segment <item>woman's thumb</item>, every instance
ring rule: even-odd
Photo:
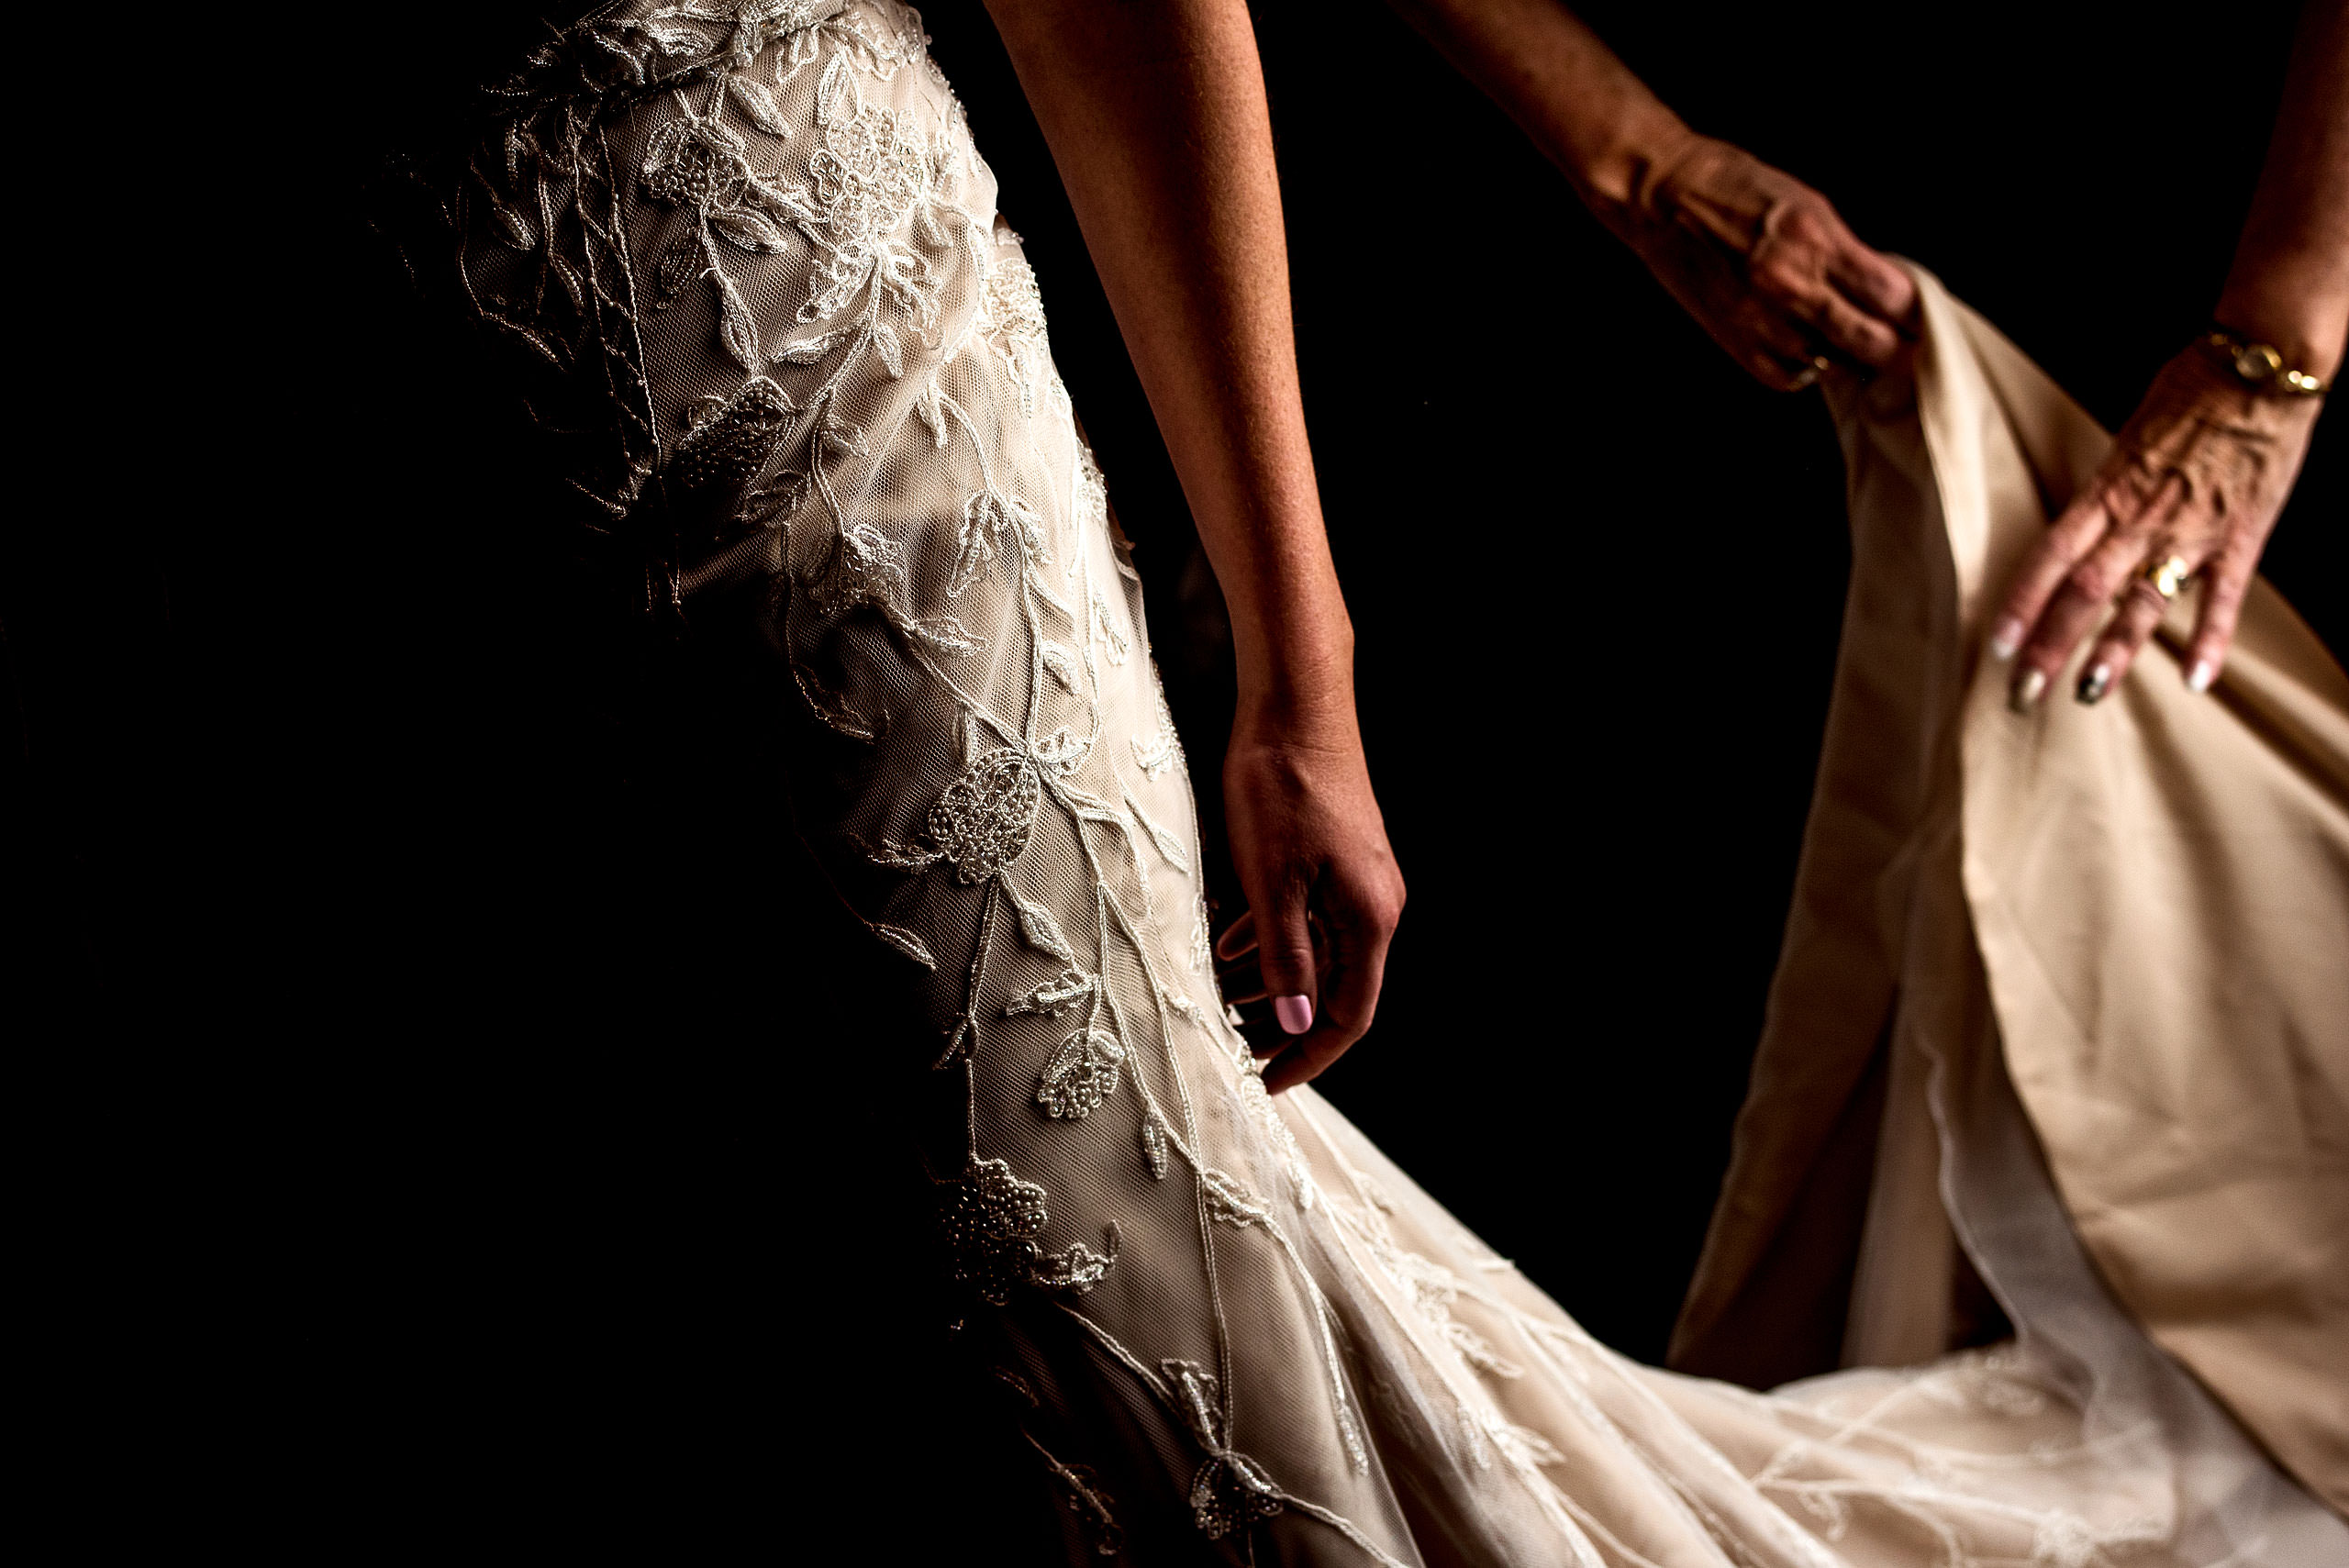
[[[1259,947],[1259,966],[1267,993],[1273,998],[1275,1017],[1285,1033],[1299,1036],[1312,1028],[1318,987],[1313,949],[1307,917],[1306,889],[1301,883],[1286,882],[1269,892],[1271,895],[1252,900]]]

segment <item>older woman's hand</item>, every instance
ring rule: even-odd
[[[1799,391],[1834,363],[1871,373],[1889,365],[1919,333],[1918,290],[1903,270],[1857,239],[1825,197],[1804,183],[1727,142],[1692,135],[1651,163],[1621,208],[1603,214],[1667,288],[1740,365],[1770,387]]]
[[[2248,584],[2305,455],[2321,399],[2254,390],[2234,375],[2209,348],[2198,343],[2165,364],[2097,476],[2057,517],[2024,566],[1992,628],[1993,656],[2018,661],[2009,692],[2019,712],[2041,699],[2083,639],[2104,624],[2076,685],[2077,699],[2093,705],[2120,681],[2167,610],[2167,597],[2188,575],[2207,577],[2186,665],[2187,684],[2205,691],[2223,664]]]

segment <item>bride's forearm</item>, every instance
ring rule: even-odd
[[[1324,534],[1298,392],[1281,206],[1260,64],[1244,0],[989,0],[992,12],[1052,150],[1230,608],[1243,702],[1314,710],[1341,706],[1351,728],[1352,635]]]
[[[1693,133],[1619,60],[1602,40],[1557,0],[1389,0],[1396,10],[1503,108],[1565,175],[1604,224],[1622,234],[1652,170],[1685,147]]]
[[[2349,0],[2306,0],[2277,121],[2249,217],[2216,314],[2223,324],[2277,346],[2291,366],[2328,378],[2339,369],[2349,328]]]

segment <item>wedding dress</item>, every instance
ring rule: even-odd
[[[914,12],[890,0],[641,0],[602,9],[540,50],[511,83],[446,209],[456,284],[510,359],[584,528],[640,557],[649,613],[749,627],[779,676],[775,723],[792,729],[794,816],[840,895],[897,971],[858,1051],[914,1080],[946,1267],[970,1304],[963,1331],[1014,1412],[1003,1430],[1060,1497],[1070,1560],[1395,1564],[2295,1563],[2343,1559],[2349,1537],[2107,1301],[2069,1236],[1984,1023],[1937,1083],[1954,1216],[2022,1329],[2017,1341],[1898,1371],[1850,1370],[1764,1394],[1642,1368],[1608,1351],[1429,1198],[1309,1088],[1270,1097],[1215,988],[1187,770],[1152,665],[1139,581],[1050,355],[1039,289]],[[2034,1273],[2012,1281],[1992,1226],[2004,1215],[2035,1238]],[[1940,343],[1962,313],[1929,288]]]

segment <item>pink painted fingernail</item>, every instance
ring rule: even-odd
[[[2009,616],[2000,619],[1994,628],[1987,648],[1994,659],[2003,662],[2011,658],[2020,647],[2026,629],[2021,620]]]
[[[2211,662],[2206,659],[2197,661],[2192,666],[2187,677],[2187,684],[2189,691],[2198,695],[2206,693],[2215,678],[2216,671]]]
[[[1314,1014],[1313,1004],[1309,998],[1301,995],[1278,996],[1275,1000],[1275,1013],[1279,1025],[1286,1034],[1300,1035],[1311,1029]]]

